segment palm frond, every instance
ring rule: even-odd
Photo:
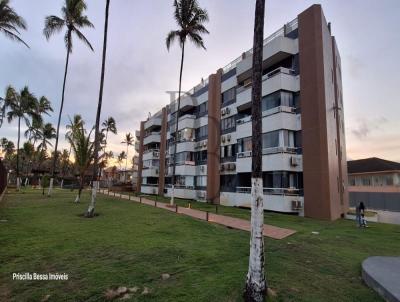
[[[47,40],[54,34],[60,32],[64,27],[66,25],[65,20],[62,19],[56,16],[52,15],[53,16],[47,16],[45,19],[45,26],[43,30],[43,33]]]

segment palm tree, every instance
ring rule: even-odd
[[[118,163],[121,171],[121,165],[123,161],[123,160],[127,158],[127,156],[125,152],[126,151],[123,151],[118,155],[117,160]]]
[[[41,138],[41,133],[40,131],[43,125],[42,119],[34,118],[33,118],[31,123],[29,123],[28,127],[24,134],[25,138],[27,138],[30,143],[32,142],[34,147],[35,145],[37,140]]]
[[[24,168],[23,168],[25,165],[25,177],[26,175],[25,185],[26,187],[28,180],[28,175],[30,171],[32,160],[32,158],[35,152],[33,144],[28,141],[26,142],[24,142],[22,150],[22,166],[21,170],[24,171]]]
[[[38,150],[47,151],[48,147],[48,145],[52,146],[51,141],[51,140],[56,138],[56,136],[55,129],[51,123],[47,123],[42,127],[41,132],[41,142],[38,146]]]
[[[88,8],[84,0],[65,0],[65,4],[62,8],[62,17],[54,16],[47,16],[45,20],[45,26],[43,32],[48,41],[53,34],[61,31],[65,26],[66,30],[64,38],[67,50],[66,61],[63,84],[61,101],[57,125],[55,149],[55,154],[51,171],[51,177],[48,195],[51,195],[53,185],[55,170],[57,159],[57,154],[59,135],[59,130],[61,119],[64,102],[65,87],[68,69],[69,57],[72,52],[72,35],[73,33],[93,51],[93,47],[80,30],[81,28],[88,27],[93,28],[94,26],[89,20],[87,16],[82,14]]]
[[[103,120],[102,127],[103,127],[101,131],[106,133],[105,136],[105,140],[104,149],[106,148],[107,144],[108,136],[108,132],[110,132],[116,135],[117,133],[117,131],[116,122],[114,118],[110,116],[104,122]]]
[[[96,115],[95,130],[94,155],[93,175],[92,192],[92,197],[93,211],[88,210],[88,214],[94,215],[94,208],[96,195],[96,191],[99,185],[98,178],[99,178],[98,165],[99,158],[98,154],[100,149],[101,134],[99,130],[102,104],[104,84],[105,70],[107,47],[108,26],[109,12],[110,0],[106,0],[105,17],[104,35],[103,46],[102,60],[101,75],[100,84],[99,97]]]
[[[65,138],[68,142],[70,140],[68,139],[72,134],[75,129],[83,128],[85,124],[85,123],[80,114],[75,114],[72,120],[69,116],[69,119],[70,123],[66,125],[66,130]],[[70,144],[69,154],[68,158],[70,158],[71,150],[72,150],[72,146]]]
[[[245,301],[252,301],[261,302],[265,300],[267,286],[264,269],[264,240],[263,231],[264,217],[263,194],[262,161],[262,141],[261,137],[262,129],[261,106],[262,88],[262,72],[263,50],[264,21],[265,9],[265,0],[256,0],[253,48],[252,83],[252,162],[251,217],[251,228],[250,247],[249,264],[244,295]]]
[[[177,108],[175,120],[175,130],[174,149],[172,159],[173,168],[171,182],[172,186],[171,199],[170,204],[174,205],[174,193],[176,164],[175,166],[176,159],[177,139],[179,112],[180,113],[181,88],[184,57],[185,49],[185,45],[187,38],[194,43],[195,47],[199,47],[206,49],[203,41],[202,34],[207,34],[209,33],[203,24],[208,21],[208,14],[206,10],[199,7],[197,0],[174,0],[174,6],[175,8],[174,17],[180,29],[169,32],[166,39],[166,45],[168,50],[175,39],[177,38],[182,51],[180,67],[179,86]]]
[[[27,30],[27,26],[25,20],[14,11],[9,5],[10,0],[0,0],[0,32],[3,32],[7,37],[11,39],[22,43],[29,48],[28,44],[23,41],[20,37],[19,29]]]
[[[74,163],[78,171],[79,177],[79,187],[78,194],[75,200],[77,204],[80,200],[81,194],[83,187],[85,174],[89,167],[93,159],[93,144],[90,140],[92,131],[86,137],[86,131],[82,126],[74,129],[72,134],[67,138],[72,147],[74,154],[75,159]],[[94,206],[92,210],[89,205],[89,210],[93,211],[94,211]]]
[[[125,169],[124,182],[126,182],[127,171],[127,167],[128,155],[129,154],[128,149],[130,145],[131,147],[134,143],[134,138],[132,134],[131,133],[127,133],[125,136],[125,137],[124,141],[120,142],[123,144],[126,144],[126,152],[125,165]]]
[[[19,94],[13,87],[9,86],[7,89],[6,94],[5,100],[4,100],[6,108],[9,108],[7,115],[8,122],[11,123],[14,119],[18,119],[18,129],[17,152],[16,165],[17,187],[18,191],[20,186],[19,169],[19,159],[21,120],[23,120],[28,127],[30,123],[29,118],[38,118],[38,117],[35,111],[37,104],[37,100],[34,95],[30,92],[28,86],[24,87]]]

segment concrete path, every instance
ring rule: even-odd
[[[373,256],[375,257],[370,257],[363,261],[362,266],[362,276],[367,285],[371,287],[387,301],[392,302],[400,302],[400,257],[391,257]]]
[[[188,208],[179,206],[169,207],[168,204],[147,199],[144,197],[138,197],[121,194],[112,192],[108,193],[108,190],[99,190],[99,192],[108,195],[117,197],[122,199],[126,199],[148,205],[153,206],[164,209],[169,211],[188,216],[198,219],[226,226],[232,228],[246,231],[250,231],[250,221],[246,220],[207,212]],[[263,235],[275,239],[283,239],[297,232],[294,230],[282,228],[264,224]]]

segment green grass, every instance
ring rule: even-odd
[[[148,287],[151,291],[149,295],[133,294],[131,301],[240,301],[248,263],[249,233],[226,228],[148,206],[99,195],[97,206],[98,217],[91,219],[80,218],[89,201],[89,193],[85,192],[81,204],[73,204],[74,193],[57,190],[52,198],[42,197],[40,190],[21,193],[9,193],[0,207],[0,220],[8,220],[0,223],[0,301],[39,301],[47,294],[51,295],[49,301],[105,301],[104,292],[109,288],[118,286],[139,287]],[[283,240],[266,239],[266,268],[269,285],[277,294],[271,301],[382,301],[375,293],[364,285],[360,278],[360,264],[366,257],[376,255],[400,255],[400,226],[370,223],[369,229],[357,229],[353,221],[328,222],[266,212],[265,222],[273,225],[295,229],[298,233]],[[69,281],[12,281],[12,272],[53,272],[68,273]],[[248,210],[224,207],[219,207],[218,213],[248,219],[250,214]],[[192,207],[211,211],[215,206],[199,203],[192,203]],[[171,278],[163,281],[159,276],[163,273],[171,273]],[[187,201],[178,200],[183,207]],[[311,231],[317,231],[320,235],[313,235]]]

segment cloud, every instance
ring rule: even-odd
[[[360,140],[362,140],[368,137],[373,132],[377,130],[382,130],[382,125],[387,123],[388,121],[385,117],[381,117],[379,118],[370,120],[368,119],[363,118],[358,120],[358,124],[355,128],[351,129],[350,130],[353,135]]]

